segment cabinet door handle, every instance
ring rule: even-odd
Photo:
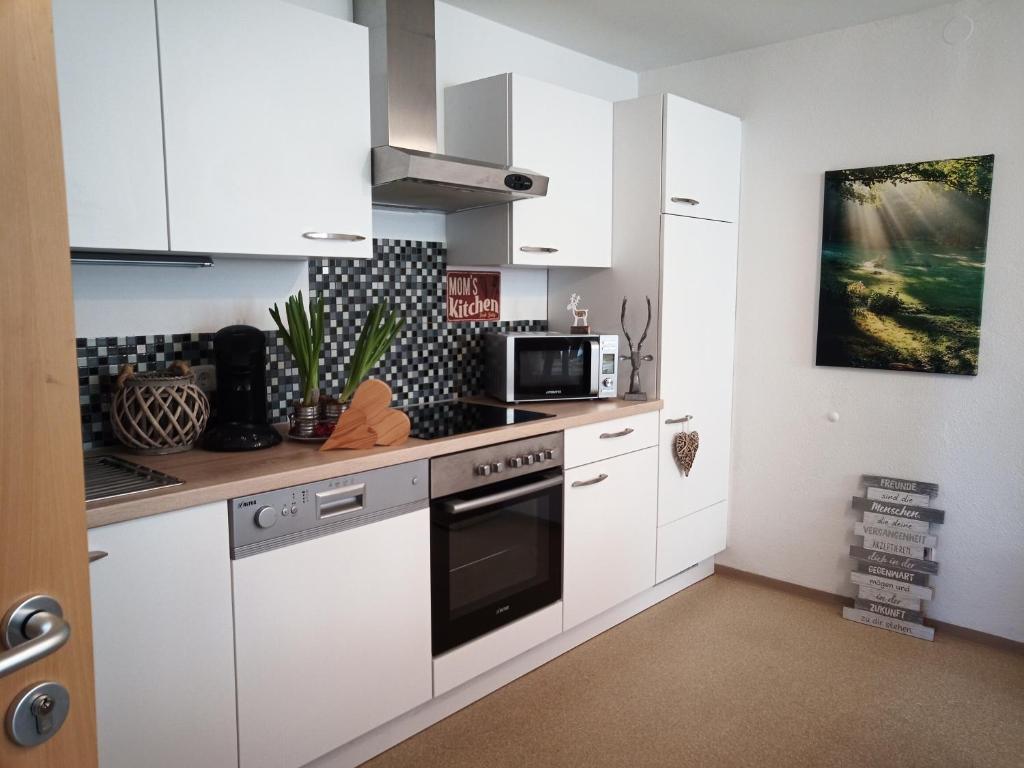
[[[104,558],[108,556],[108,552],[104,551],[97,550],[95,551],[89,551],[88,556],[88,560],[90,564],[96,561]]]
[[[678,197],[674,196],[670,198],[671,202],[684,204],[692,206],[696,206],[700,204],[699,200],[693,198],[683,197]]]
[[[305,232],[301,234],[303,238],[314,240],[326,240],[356,242],[363,241],[367,238],[361,235],[341,233],[325,232]]]
[[[621,431],[612,433],[604,433],[600,434],[599,438],[604,439],[615,438],[627,436],[633,433],[635,431],[631,428],[627,427]]]
[[[551,247],[529,246],[521,246],[519,250],[522,252],[533,253],[557,253],[559,249]]]
[[[664,420],[666,425],[676,424],[689,422],[693,419],[693,415],[685,415],[680,418],[670,419]]]
[[[595,478],[583,481],[575,481],[570,485],[575,488],[594,485],[608,479],[608,474],[601,473]]]

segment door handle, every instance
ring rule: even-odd
[[[627,427],[621,431],[612,433],[603,433],[599,435],[599,439],[606,439],[622,437],[627,436],[633,433],[635,431],[631,428]]]
[[[11,608],[4,617],[0,629],[4,646],[7,650],[0,654],[0,677],[10,674],[48,656],[63,647],[69,639],[71,631],[70,625],[64,620],[61,606],[54,598],[43,595],[36,595],[20,602]]]
[[[89,563],[92,563],[108,556],[109,552],[98,550],[93,551],[89,551],[88,555],[88,559]]]
[[[559,249],[552,247],[530,246],[521,246],[519,250],[522,252],[533,253],[545,253],[550,254],[557,253]]]
[[[684,204],[692,206],[696,206],[700,204],[699,200],[691,198],[685,197],[676,197],[674,196],[670,198],[671,202]]]
[[[684,415],[683,417],[672,419],[666,419],[664,423],[667,425],[690,422],[693,419],[693,415]]]

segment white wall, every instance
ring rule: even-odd
[[[308,285],[305,262],[264,262],[218,259],[213,270],[136,269],[77,266],[74,271],[76,334],[87,337],[134,334],[211,331],[238,321],[269,330],[273,326],[265,307]],[[509,71],[513,71],[611,100],[630,98],[637,94],[637,74],[508,28],[438,1],[436,15],[439,140],[443,148],[443,87]],[[546,319],[547,270],[503,270],[502,320]],[[375,238],[444,241],[444,217],[438,214],[377,211],[374,216]],[[351,20],[352,0],[289,0],[299,5]]]
[[[744,122],[733,480],[729,548],[720,560],[731,566],[819,589],[849,594],[847,546],[854,542],[849,501],[861,473],[878,473],[939,482],[948,523],[939,528],[939,575],[930,614],[937,619],[1024,641],[1024,349],[1022,345],[1024,266],[1024,129],[1024,4],[1014,0],[958,4],[972,14],[976,29],[966,42],[947,44],[942,33],[954,15],[953,6],[642,74],[640,92],[670,91],[741,116]],[[978,378],[814,367],[823,171],[833,169],[981,154],[996,153]],[[825,419],[835,409],[842,417],[835,425]]]

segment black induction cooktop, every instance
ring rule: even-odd
[[[553,415],[509,407],[472,403],[450,400],[409,407],[403,409],[411,420],[411,437],[428,440],[553,417]]]

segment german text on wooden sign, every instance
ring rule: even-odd
[[[912,506],[905,504],[887,502],[854,496],[852,500],[853,510],[883,514],[908,519],[940,524],[944,522],[944,510],[927,507]]]
[[[866,498],[873,500],[916,506],[930,506],[930,501],[932,497],[927,494],[919,494],[900,491],[887,490],[876,486],[868,486],[866,489]]]
[[[451,322],[474,321],[496,321],[500,319],[500,293],[501,273],[495,272],[448,271],[447,276],[447,319]]]
[[[936,574],[938,570],[938,561],[899,556],[877,551],[862,547],[851,545],[850,550],[850,557],[860,561],[896,568],[912,572],[928,574]]]
[[[928,600],[933,600],[933,588],[904,583],[883,577],[854,571],[850,575],[851,581],[860,586],[865,586],[888,591],[897,595],[912,597]]]
[[[864,599],[856,598],[854,605],[855,608],[873,614],[903,621],[921,623],[923,619],[923,615],[920,611],[893,605],[887,602],[876,602]]]
[[[929,573],[918,573],[875,563],[859,561],[856,566],[857,572],[894,580],[899,582],[921,586],[928,586],[929,580]]]
[[[910,493],[923,494],[933,497],[938,494],[939,485],[932,483],[901,479],[883,476],[862,475],[862,482],[867,486],[876,486],[885,490],[906,492]]]
[[[884,526],[874,526],[861,523],[855,523],[855,534],[859,536],[870,536],[898,543],[915,545],[919,547],[935,547],[937,542],[936,537],[932,535],[906,530],[892,528]]]
[[[882,616],[854,608],[844,607],[843,613],[844,618],[910,636],[931,641],[934,637],[934,628],[917,623],[908,622]]]
[[[902,596],[888,590],[865,586],[858,586],[857,598],[877,603],[904,608],[919,612],[922,610],[922,598]]]

